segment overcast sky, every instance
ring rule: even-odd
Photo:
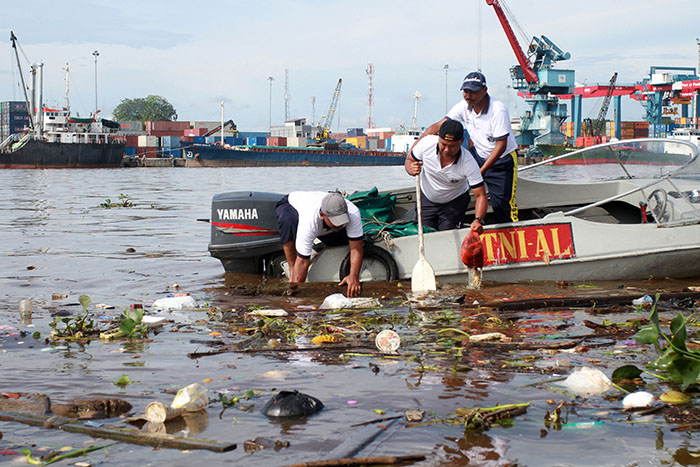
[[[315,105],[316,122],[326,113],[339,77],[344,80],[332,130],[366,126],[368,115],[368,64],[373,64],[374,112],[375,127],[413,126],[414,95],[418,90],[418,126],[425,126],[445,116],[446,97],[450,106],[461,98],[459,87],[465,74],[479,67],[486,75],[490,93],[521,115],[528,106],[505,86],[510,85],[509,68],[517,61],[493,10],[484,0],[445,0],[434,2],[407,0],[355,0],[351,2],[311,0],[272,0],[204,2],[172,0],[121,1],[74,0],[67,2],[35,0],[31,12],[5,10],[0,23],[6,46],[0,49],[1,100],[23,100],[15,58],[9,41],[10,29],[18,36],[25,77],[30,63],[44,62],[44,101],[51,106],[65,104],[65,63],[69,63],[72,113],[87,116],[95,108],[95,62],[92,53],[97,49],[97,100],[103,116],[109,116],[122,99],[160,95],[171,101],[181,120],[219,120],[224,100],[226,119],[233,119],[241,130],[267,130],[271,109],[272,125],[281,125],[285,116],[284,85],[288,69],[290,117],[312,119]],[[528,37],[546,35],[572,58],[558,63],[557,68],[575,69],[577,83],[607,83],[614,72],[618,72],[618,84],[631,84],[648,76],[650,66],[698,67],[699,0],[652,1],[632,0],[588,0],[584,2],[545,0],[508,0],[509,10]],[[642,108],[639,103],[623,97],[623,120],[642,119]],[[584,118],[597,116],[601,99],[589,99],[584,108]]]

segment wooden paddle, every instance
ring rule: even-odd
[[[416,177],[417,218],[419,242],[419,260],[415,265],[412,272],[411,287],[413,293],[418,293],[436,290],[436,283],[434,270],[425,257],[424,250],[424,239],[422,221],[421,191],[420,188],[420,172]]]

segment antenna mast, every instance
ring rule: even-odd
[[[367,128],[374,128],[373,105],[373,64],[369,63],[366,72],[368,76],[368,111]]]
[[[413,96],[415,100],[413,118],[413,127],[414,129],[418,129],[417,119],[418,107],[418,102],[422,95],[419,91],[416,91]]]
[[[285,112],[285,122],[290,120],[290,105],[289,82],[289,70],[285,68],[285,81],[284,90]]]
[[[69,65],[67,61],[64,69],[66,73],[65,79],[66,87],[65,105],[66,111],[70,113],[70,100],[69,96],[70,88],[70,78]]]

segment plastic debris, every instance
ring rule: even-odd
[[[588,367],[583,367],[576,370],[568,376],[566,380],[562,384],[567,387],[570,391],[580,394],[600,394],[605,392],[612,388],[612,384],[609,378],[599,370]]]
[[[261,309],[259,310],[255,310],[249,313],[261,316],[272,317],[284,317],[289,315],[285,310],[281,309]]]
[[[690,397],[684,393],[677,391],[673,390],[669,390],[664,393],[660,396],[660,400],[667,403],[676,404],[685,404],[691,401]]]
[[[640,306],[645,307],[650,306],[653,304],[653,300],[649,295],[645,295],[643,296],[633,300],[632,303],[635,306]]]
[[[654,396],[648,392],[642,391],[631,393],[626,396],[625,397],[622,402],[624,408],[626,409],[647,407],[651,406],[654,400]]]
[[[512,339],[503,334],[499,332],[491,332],[493,333],[488,333],[473,335],[469,335],[469,341],[472,342],[494,341],[505,342],[510,342]]]
[[[354,308],[368,308],[380,306],[379,300],[369,297],[358,297],[350,298],[346,297],[341,293],[336,293],[326,297],[319,308],[322,309],[331,309]]]
[[[325,298],[320,307],[320,309],[333,309],[350,308],[352,305],[352,301],[341,293],[337,293],[328,296]]]
[[[266,403],[262,410],[263,414],[270,418],[296,418],[311,415],[321,410],[324,406],[322,402],[314,397],[294,390],[295,391],[281,391]]]
[[[64,294],[54,293],[52,295],[52,300],[60,300],[68,298],[68,294]]]
[[[165,321],[165,317],[151,316],[143,316],[142,319],[142,323],[147,325],[151,328],[157,327],[162,325]]]
[[[19,303],[19,310],[23,317],[24,316],[31,316],[32,310],[32,300],[30,299],[22,299]]]
[[[175,418],[187,412],[195,412],[204,409],[208,403],[207,389],[197,383],[193,383],[179,390],[173,400],[169,407],[160,402],[153,402],[149,403],[145,410],[145,417],[149,422],[156,423],[161,423]]]
[[[378,333],[375,339],[375,345],[381,352],[391,354],[396,354],[398,349],[400,346],[400,337],[394,330],[385,329]]]
[[[174,296],[170,296],[154,301],[153,306],[154,310],[177,310],[197,308],[197,302],[192,296],[185,294],[179,294]]]
[[[562,424],[562,427],[569,428],[584,429],[593,428],[595,427],[604,425],[604,422],[600,421],[596,421],[592,422],[582,422],[566,423]]]
[[[99,304],[94,304],[94,307],[100,309],[114,309],[115,307],[116,306],[102,303],[97,303]]]

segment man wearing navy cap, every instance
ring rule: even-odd
[[[455,120],[447,119],[439,126],[438,135],[427,135],[411,148],[406,158],[405,169],[409,175],[420,176],[422,216],[421,221],[424,225],[441,231],[460,227],[470,201],[469,188],[475,196],[475,218],[471,224],[471,228],[481,235],[487,207],[487,200],[483,180],[478,165],[467,149],[463,147],[464,132],[462,124]]]
[[[458,121],[463,123],[473,144],[472,153],[479,167],[487,187],[496,223],[513,222],[518,221],[518,211],[516,203],[517,163],[517,144],[511,128],[510,117],[506,106],[501,102],[491,97],[487,92],[486,77],[478,71],[469,73],[463,81],[461,88],[464,98],[452,108],[442,120],[433,124],[425,131],[424,136],[437,134],[441,125],[449,119]]]

